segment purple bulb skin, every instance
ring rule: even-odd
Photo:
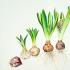
[[[11,68],[12,67],[17,67],[21,65],[22,64],[21,59],[17,56],[13,57],[10,61]]]

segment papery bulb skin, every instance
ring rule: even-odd
[[[19,57],[16,56],[14,57],[10,60],[10,65],[13,67],[17,67],[21,65],[22,63]]]
[[[53,51],[54,47],[51,45],[50,41],[47,41],[43,47],[44,52],[49,52]]]
[[[38,47],[34,46],[29,50],[31,55],[34,56],[38,56],[40,52],[40,49]]]
[[[30,52],[26,49],[22,49],[21,56],[22,59],[28,59],[30,56]]]
[[[63,41],[62,40],[58,40],[57,44],[56,45],[56,49],[59,50],[63,50],[65,47],[65,45]]]

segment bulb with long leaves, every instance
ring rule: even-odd
[[[37,13],[37,17],[40,24],[43,30],[46,40],[47,40],[44,46],[43,45],[43,49],[45,52],[49,52],[53,51],[54,47],[53,49],[53,46],[50,41],[52,35],[55,29],[56,25],[57,19],[54,20],[54,16],[49,12],[47,16],[46,15],[45,11],[43,9],[41,13]]]
[[[28,28],[30,29],[27,29],[27,31],[29,34],[31,38],[32,42],[32,48],[29,50],[31,55],[33,56],[37,56],[39,54],[40,50],[36,45],[36,39],[38,32],[38,31],[35,27],[35,29],[32,28],[33,29]]]
[[[68,6],[68,11],[67,9],[66,17],[62,11],[60,14],[59,16],[59,14],[55,9],[55,13],[57,13],[53,16],[56,16],[54,17],[58,19],[57,24],[57,30],[59,39],[56,45],[56,49],[61,50],[63,50],[65,47],[65,43],[61,40],[63,40],[63,36],[70,21],[70,6]]]
[[[19,42],[19,43],[22,48],[21,57],[24,59],[26,59],[30,57],[30,54],[26,47],[26,40],[28,35],[26,35],[24,39],[21,34],[20,37],[16,37]]]

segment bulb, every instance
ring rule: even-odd
[[[47,41],[45,45],[44,44],[43,49],[46,53],[47,52],[53,51],[54,48],[53,47],[50,42],[51,41]]]
[[[22,63],[19,57],[16,56],[14,57],[10,60],[10,64],[12,67],[16,67],[21,65]]]
[[[61,41],[63,40],[58,40],[57,44],[56,45],[56,49],[61,50],[65,48],[65,46],[64,42]]]
[[[34,46],[29,50],[31,55],[34,56],[35,56],[39,55],[40,51],[40,49],[38,47]]]
[[[30,52],[28,50],[24,49],[22,49],[21,56],[23,59],[28,59],[30,56]]]

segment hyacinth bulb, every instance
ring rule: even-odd
[[[22,58],[25,59],[29,58],[30,56],[29,52],[26,47],[26,40],[28,35],[27,35],[23,38],[21,34],[20,37],[16,37],[18,40],[22,48],[21,55]]]
[[[29,50],[31,55],[34,56],[35,56],[39,55],[40,51],[40,49],[38,47],[34,46]]]
[[[61,50],[63,50],[65,47],[65,45],[63,41],[62,40],[58,40],[57,44],[56,45],[56,49]]]
[[[28,28],[30,29],[27,29],[27,31],[29,34],[31,38],[32,42],[32,46],[29,51],[32,56],[36,56],[39,55],[40,51],[40,50],[36,45],[36,40],[38,32],[38,31],[35,27],[35,29],[32,28],[33,29]]]
[[[22,49],[21,56],[23,59],[28,59],[30,56],[30,52],[28,50]]]
[[[58,21],[56,22],[57,24],[58,35],[59,39],[56,45],[56,49],[61,50],[65,48],[65,43],[61,40],[63,40],[63,36],[67,28],[69,23],[70,23],[70,6],[68,6],[68,9],[66,14],[65,16],[63,12],[60,13],[60,16],[58,12],[56,12],[58,16],[59,15],[57,18],[58,18]],[[59,19],[59,17],[60,17],[60,18]]]
[[[43,47],[43,49],[45,52],[49,52],[53,51],[54,47],[51,45],[50,41],[47,41]]]
[[[21,65],[22,63],[19,57],[16,56],[14,57],[10,60],[10,64],[12,67],[16,67]]]

